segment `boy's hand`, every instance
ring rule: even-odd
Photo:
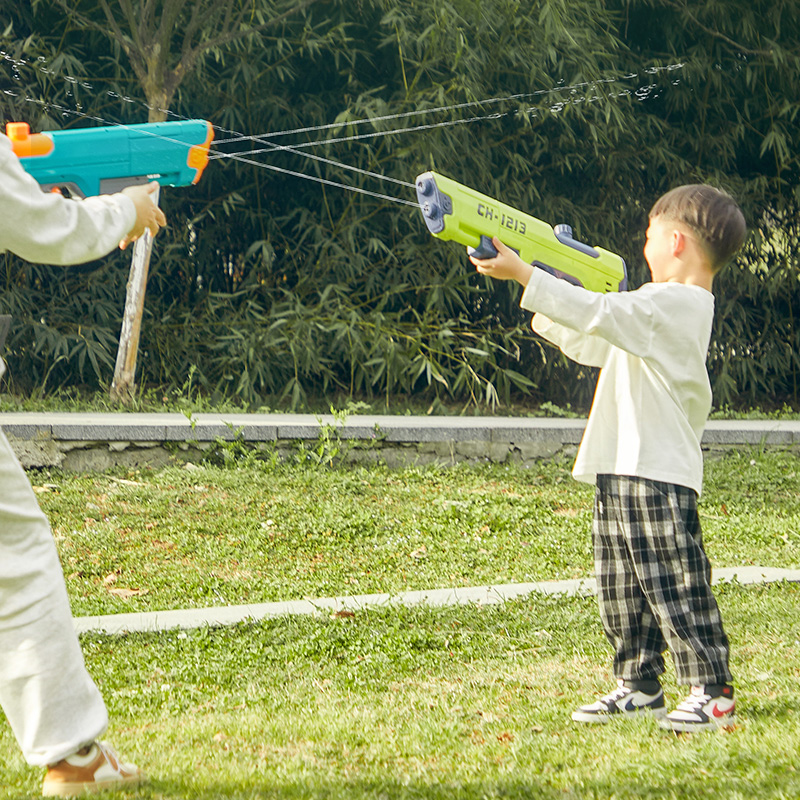
[[[148,184],[127,187],[121,192],[134,202],[137,216],[135,226],[120,243],[120,249],[125,249],[130,243],[136,241],[147,229],[154,237],[162,227],[166,225],[166,218],[162,210],[156,205],[151,196],[159,187],[158,182],[154,181]]]
[[[515,280],[523,286],[527,286],[533,272],[534,267],[526,262],[515,252],[502,243],[498,238],[494,237],[492,241],[494,246],[498,252],[495,257],[488,259],[476,259],[470,255],[470,259],[479,273],[500,280]]]

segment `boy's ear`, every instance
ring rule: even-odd
[[[673,256],[677,256],[682,253],[686,246],[686,238],[683,232],[678,229],[674,229],[672,233],[672,237],[671,241],[672,245],[672,252]]]

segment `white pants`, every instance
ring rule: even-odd
[[[108,721],[106,709],[97,687],[87,673],[72,619],[61,567],[48,521],[41,510],[27,477],[3,434],[0,430],[0,702],[27,761],[33,765],[42,766],[56,762],[91,742],[105,730]]]

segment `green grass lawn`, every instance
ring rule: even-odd
[[[534,468],[496,466],[392,470],[383,468],[327,469],[305,465],[285,466],[249,461],[239,468],[207,467],[124,473],[76,475],[41,473],[31,475],[42,506],[51,519],[76,615],[285,600],[313,597],[586,577],[593,571],[589,533],[593,488],[573,481],[567,463],[541,465]],[[708,550],[716,566],[800,566],[800,459],[788,452],[745,452],[709,462],[701,513]]]
[[[577,725],[568,718],[573,707],[610,686],[609,659],[592,598],[531,598],[497,607],[366,611],[351,617],[283,618],[256,625],[155,635],[91,636],[83,638],[88,663],[108,701],[113,721],[110,736],[120,749],[150,771],[152,785],[132,794],[139,798],[371,798],[743,798],[796,798],[800,793],[797,754],[800,750],[800,586],[786,584],[755,587],[724,586],[718,594],[732,642],[740,720],[734,732],[680,737],[661,731],[650,721],[628,721],[598,729]],[[7,728],[1,728],[3,798],[34,797],[42,775],[24,765]],[[670,672],[666,685],[671,703],[682,697]]]
[[[593,598],[533,597],[490,607],[376,609],[347,615],[283,618],[225,629],[82,638],[88,665],[106,697],[112,718],[109,740],[152,775],[151,785],[129,795],[135,798],[276,798],[465,798],[797,798],[800,794],[800,584],[718,586],[717,593],[731,641],[739,711],[738,726],[730,733],[675,737],[645,720],[593,729],[570,722],[572,708],[611,687],[610,659]],[[32,474],[40,499],[54,526],[76,615],[124,611],[591,575],[589,525],[592,490],[571,481],[567,465],[404,470],[319,469],[246,463],[238,468],[211,467],[97,475]],[[797,567],[800,563],[800,458],[790,453],[752,451],[708,462],[702,513],[708,548],[714,564]],[[36,797],[43,773],[25,766],[6,724],[0,725],[0,799]],[[665,682],[670,704],[683,698],[669,671]]]

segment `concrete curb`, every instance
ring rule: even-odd
[[[340,420],[331,415],[285,414],[245,414],[201,413],[188,417],[181,414],[4,412],[0,416],[0,427],[9,435],[21,440],[44,438],[65,441],[146,442],[169,442],[231,440],[240,437],[245,441],[260,442],[317,438],[323,426],[331,426],[343,439],[382,439],[389,442],[478,442],[535,441],[557,437],[563,443],[578,444],[586,424],[586,419],[475,416],[467,417],[369,415],[352,415]],[[800,420],[712,420],[707,424],[703,444],[800,444]]]
[[[595,594],[596,584],[594,579],[570,580],[412,591],[395,594],[374,594],[243,605],[84,617],[73,619],[77,633],[99,632],[110,634],[141,632],[147,633],[230,625],[292,615],[307,615],[348,611],[356,612],[374,608],[397,606],[415,606],[442,607],[458,605],[494,605],[535,593],[569,596]],[[800,582],[800,570],[752,566],[714,569],[712,584],[735,581],[745,585],[785,581]]]
[[[352,463],[383,463],[390,467],[484,461],[530,463],[560,455],[573,456],[584,433],[586,419],[515,417],[442,417],[362,415],[347,416],[294,414],[199,414],[188,417],[182,414],[92,413],[13,413],[0,413],[0,424],[21,463],[27,468],[60,468],[76,471],[100,471],[115,467],[130,468],[157,467],[201,459],[217,442],[238,439],[254,449],[275,448],[280,458],[290,455],[302,442],[317,442],[325,435],[331,450]],[[706,452],[721,452],[734,447],[771,446],[800,448],[800,420],[711,421],[704,432],[703,447]]]

